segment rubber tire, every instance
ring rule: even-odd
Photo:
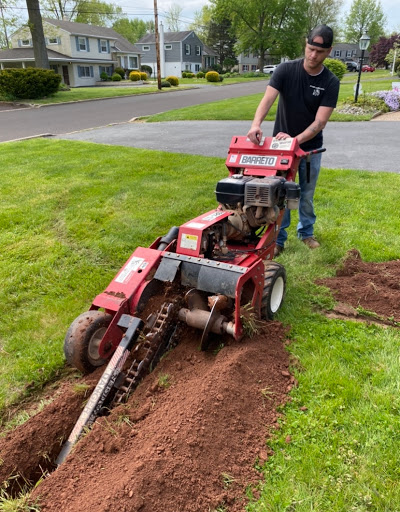
[[[286,272],[284,266],[273,261],[265,265],[265,276],[261,310],[261,315],[264,320],[273,320],[274,316],[280,308],[284,300],[286,289]]]
[[[113,316],[97,310],[92,310],[81,314],[73,321],[66,334],[64,342],[64,353],[68,364],[76,368],[85,374],[94,371],[96,368],[105,364],[107,360],[100,358],[98,351],[98,345],[103,337],[112,319]]]

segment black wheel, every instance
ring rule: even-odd
[[[89,311],[82,314],[75,319],[68,330],[64,342],[64,353],[68,364],[75,367],[83,373],[89,373],[95,370],[96,368],[105,364],[106,360],[102,359],[99,354],[99,345],[112,319],[112,316],[101,311],[95,310]]]
[[[273,261],[265,265],[265,277],[261,313],[263,318],[267,320],[272,320],[282,304],[284,299],[286,287],[286,272],[284,267],[280,264]]]

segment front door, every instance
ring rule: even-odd
[[[68,69],[68,66],[64,65],[62,66],[63,80],[66,85],[70,85]]]

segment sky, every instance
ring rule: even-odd
[[[171,5],[179,5],[182,9],[181,16],[182,30],[186,29],[185,23],[190,23],[194,20],[195,12],[200,11],[203,6],[208,4],[208,0],[157,0],[157,5],[160,21],[163,21],[163,16],[168,10]],[[389,32],[400,32],[400,4],[399,0],[380,0],[382,8],[387,18],[387,28]],[[112,0],[117,4],[126,12],[135,14],[133,17],[144,17],[133,13],[148,12],[148,16],[154,16],[154,0]],[[342,14],[345,15],[349,10],[353,0],[344,0],[343,5]]]

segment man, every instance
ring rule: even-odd
[[[339,79],[322,64],[332,51],[333,33],[331,28],[325,25],[319,25],[313,29],[306,40],[305,55],[303,59],[281,63],[275,71],[267,87],[265,94],[256,111],[248,137],[255,145],[260,143],[262,136],[261,124],[279,94],[279,100],[273,135],[279,140],[291,137],[296,137],[302,149],[308,151],[321,148],[323,143],[322,130],[326,125],[333,110],[336,106],[339,89]],[[321,153],[311,156],[311,172],[308,181],[305,159],[301,160],[298,172],[301,192],[299,206],[299,222],[297,228],[298,237],[312,250],[320,246],[314,235],[314,225],[316,218],[313,205],[313,199],[321,163]],[[282,221],[275,250],[275,257],[282,253],[288,235],[286,230],[290,224],[290,210],[286,209]]]

